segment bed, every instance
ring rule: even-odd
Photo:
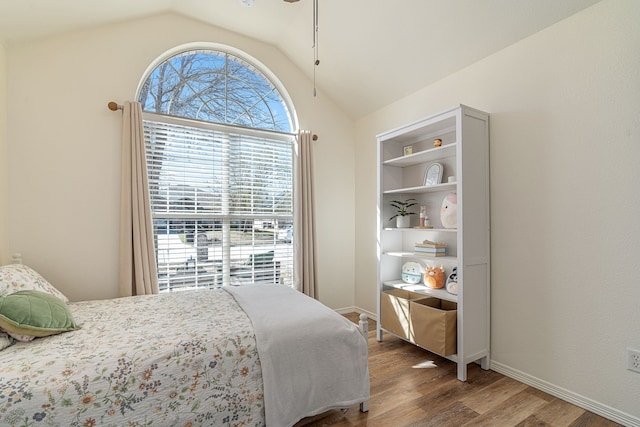
[[[250,285],[207,290],[193,290],[97,301],[69,302],[57,295],[68,312],[69,331],[25,341],[17,341],[0,351],[0,425],[31,426],[112,426],[135,425],[170,426],[291,426],[301,419],[335,408],[358,405],[365,412],[369,393],[369,376],[367,363],[366,320],[361,318],[360,329],[353,323],[316,301],[284,285]],[[0,270],[0,301],[20,298],[28,292],[15,286],[2,294],[3,276]],[[30,293],[39,296],[47,290],[36,287]]]

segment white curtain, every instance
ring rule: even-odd
[[[159,293],[158,284],[149,193],[141,105],[137,102],[125,102],[123,110],[122,146],[122,162],[120,230],[119,291],[119,297]]]
[[[297,289],[313,298],[317,298],[316,248],[315,235],[315,212],[313,170],[313,144],[311,131],[300,131],[297,139],[296,152],[294,158],[294,254],[294,282]]]

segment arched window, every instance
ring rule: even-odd
[[[155,244],[161,291],[198,287],[213,287],[229,284],[264,282],[292,285],[293,275],[292,219],[293,169],[293,124],[291,111],[275,79],[266,77],[268,71],[250,60],[222,50],[199,49],[185,51],[162,60],[149,71],[140,88],[138,99],[142,105]]]
[[[191,50],[173,56],[160,63],[146,78],[140,91],[139,100],[144,111],[152,112],[216,123],[248,127],[249,128],[288,132],[293,131],[289,110],[282,96],[274,84],[257,67],[235,55],[225,52],[210,50]]]

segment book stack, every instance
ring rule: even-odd
[[[424,255],[436,257],[442,256],[446,256],[446,245],[441,243],[434,242],[427,240],[422,241],[424,242],[419,243],[415,243],[415,249],[414,247],[415,252]]]

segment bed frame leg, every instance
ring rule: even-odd
[[[368,343],[368,333],[369,331],[367,314],[361,313],[359,317],[359,328],[360,332],[363,336]],[[360,412],[368,412],[369,408],[369,400],[360,403]]]

